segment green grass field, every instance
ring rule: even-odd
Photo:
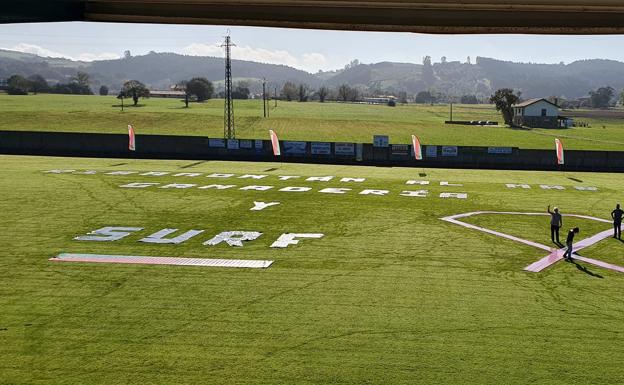
[[[560,130],[545,129],[519,130],[502,127],[459,126],[443,124],[449,117],[449,105],[400,105],[396,107],[350,104],[307,102],[278,102],[277,108],[271,103],[270,118],[262,118],[262,102],[258,100],[235,101],[236,131],[239,138],[267,138],[268,129],[275,129],[283,140],[371,142],[374,134],[388,134],[392,143],[409,143],[411,134],[419,135],[422,144],[484,146],[511,146],[525,148],[549,149],[553,147],[553,137],[562,138],[566,149],[624,150],[624,119],[619,115],[583,115],[581,119],[592,126]],[[119,101],[112,96],[37,95],[11,96],[0,93],[0,130],[23,130],[81,132],[126,133],[126,124],[133,124],[139,134],[195,135],[217,137],[223,137],[223,100],[211,100],[202,104],[192,103],[187,110],[179,99],[142,99],[139,107],[129,107],[122,113],[118,106]],[[501,121],[501,115],[490,105],[455,105],[453,116],[455,120],[484,120]]]
[[[480,210],[543,212],[548,204],[558,205],[563,212],[608,218],[624,187],[624,176],[618,174],[564,173],[327,166],[269,163],[165,161],[0,156],[0,184],[2,223],[0,234],[0,384],[614,384],[623,383],[624,274],[582,263],[560,262],[536,274],[522,269],[545,255],[544,251],[439,220],[444,216]],[[270,259],[275,264],[263,270],[195,267],[48,262],[60,252],[206,258]],[[548,217],[522,218],[489,215],[465,220],[549,245]],[[178,245],[152,245],[137,240],[164,228],[201,229],[206,232]],[[126,226],[146,228],[117,242],[85,242],[72,238],[106,226]],[[607,238],[580,253],[584,256],[624,265],[624,243]],[[238,249],[224,244],[205,247],[202,243],[221,231],[260,231],[262,236]],[[269,247],[281,233],[325,233],[322,239],[307,239],[281,250]],[[581,226],[580,239],[609,228],[609,224],[564,218],[564,227]],[[168,183],[225,183],[239,186],[228,190],[158,188]],[[195,172],[200,176],[104,175],[115,170]],[[218,180],[206,177],[206,173],[267,174],[262,180],[233,178]],[[95,170],[97,174],[43,173],[51,169]],[[282,203],[261,211],[249,211],[255,201]],[[313,191],[294,193],[277,191],[286,186],[311,186]],[[400,196],[401,190],[429,190],[425,198]],[[275,185],[270,191],[239,191],[244,185]],[[467,192],[468,199],[438,198],[441,192]],[[317,191],[329,187],[354,189],[344,194],[324,194]],[[162,183],[148,188],[120,188],[131,182]],[[363,189],[389,189],[386,196],[358,194]],[[331,182],[306,181],[304,177],[334,175]],[[405,185],[408,179],[429,179],[430,186]],[[532,189],[508,189],[505,183],[529,183]],[[564,185],[564,191],[539,189],[539,184]],[[364,182],[339,182],[338,177],[367,178]],[[599,191],[578,191],[572,186],[596,186]],[[294,175],[302,178],[281,181],[277,175]],[[439,186],[442,180],[464,186]]]

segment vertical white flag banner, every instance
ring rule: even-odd
[[[136,147],[135,146],[135,134],[134,129],[132,125],[128,125],[129,144],[128,145],[129,150],[134,151],[135,151]]]
[[[559,165],[563,165],[564,163],[564,152],[562,144],[560,140],[559,139],[555,139],[556,152],[557,160],[557,164]]]
[[[276,156],[280,156],[281,155],[279,141],[277,136],[273,130],[269,130],[270,138],[274,155]]]
[[[423,159],[422,154],[422,148],[419,139],[414,135],[412,135],[412,143],[414,154],[415,159],[417,160],[421,160]]]

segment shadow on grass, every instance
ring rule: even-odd
[[[124,109],[127,108],[136,108],[143,107],[146,105],[144,104],[139,104],[135,105],[131,104],[125,104],[123,105]],[[116,104],[118,105],[112,105],[111,107],[117,108],[121,108],[123,106],[120,104]]]
[[[603,279],[603,276],[600,275],[591,271],[586,267],[580,264],[573,259],[569,261],[569,262],[573,263],[577,269],[593,277]]]

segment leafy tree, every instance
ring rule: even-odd
[[[320,87],[317,93],[319,97],[320,102],[323,103],[325,102],[327,96],[329,91],[327,87],[323,86],[321,87]],[[624,92],[623,90],[623,94],[624,96]]]
[[[398,94],[398,98],[399,102],[403,104],[407,104],[407,92],[403,91],[400,91]]]
[[[310,87],[306,84],[300,84],[298,88],[298,101],[301,102],[307,102],[309,95]]]
[[[474,95],[463,95],[460,100],[461,103],[464,104],[478,104],[478,100],[476,96]]]
[[[422,79],[423,81],[427,87],[429,87],[433,85],[435,81],[435,77],[433,68],[430,56],[426,56],[423,58]]]
[[[419,91],[415,98],[415,102],[420,104],[433,103],[435,100],[435,98],[430,91]]]
[[[19,75],[12,75],[7,81],[7,93],[10,95],[27,95],[31,85],[29,81],[25,78]]]
[[[247,83],[243,83],[238,85],[237,85],[235,89],[232,92],[232,98],[235,99],[249,99],[250,93],[249,87],[245,84]]]
[[[109,92],[108,86],[102,85],[99,90],[99,95],[103,96],[107,96]]]
[[[81,86],[84,87],[88,87],[89,85],[90,79],[90,75],[87,73],[78,71],[77,74],[72,80],[77,83]]]
[[[211,98],[214,91],[213,85],[210,81],[203,77],[196,77],[189,80],[186,84],[185,88],[187,95],[194,95],[199,102],[207,100]]]
[[[501,112],[504,120],[506,124],[511,125],[513,122],[513,110],[512,105],[518,103],[520,99],[520,94],[514,94],[514,91],[512,89],[505,88],[497,90],[488,100],[496,106],[496,110]]]
[[[349,100],[352,93],[352,91],[351,87],[346,84],[342,84],[338,89],[338,93],[340,100],[344,101],[345,102]]]
[[[620,105],[624,106],[624,88],[620,94],[619,100],[620,104]]]
[[[137,80],[129,80],[124,83],[121,91],[124,97],[132,97],[135,106],[137,105],[140,97],[149,97],[149,91],[144,84]]]
[[[615,91],[612,87],[608,86],[606,87],[602,87],[590,92],[591,107],[596,108],[608,108],[609,104],[615,93]]]
[[[282,89],[282,96],[288,101],[290,101],[296,98],[298,93],[298,88],[293,82],[287,81],[284,85]]]
[[[46,80],[40,75],[36,74],[34,74],[27,79],[30,83],[30,89],[35,95],[39,92],[48,92],[50,89],[50,87]]]

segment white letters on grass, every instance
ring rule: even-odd
[[[254,207],[251,208],[250,211],[260,211],[268,207],[281,204],[279,203],[281,202],[262,202],[254,201]]]
[[[298,244],[300,240],[296,238],[322,238],[325,234],[315,233],[287,233],[282,235],[269,247],[276,248],[285,248],[289,245],[293,245]]]
[[[190,230],[176,237],[170,238],[165,238],[169,235],[174,233],[178,231],[178,229],[163,229],[138,241],[146,243],[165,244],[178,244],[183,242],[195,236],[204,232],[204,230]]]
[[[143,230],[143,228],[137,227],[105,227],[88,233],[88,235],[80,236],[74,238],[75,240],[86,241],[116,241],[121,239],[129,235],[133,232]]]

